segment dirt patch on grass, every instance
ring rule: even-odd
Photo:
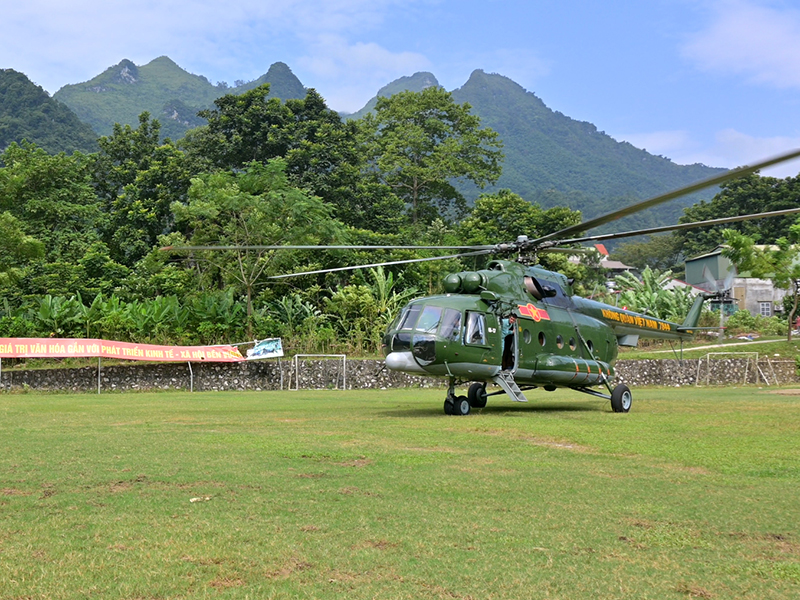
[[[358,544],[351,546],[355,550],[368,548],[380,550],[386,550],[392,548],[398,547],[399,544],[390,542],[387,540],[380,539],[378,540],[366,540]]]
[[[354,486],[347,486],[338,490],[338,493],[342,495],[359,495],[369,497],[381,497],[380,494],[364,490]]]
[[[675,588],[677,592],[684,594],[691,598],[700,598],[709,599],[714,598],[714,595],[710,592],[699,586],[690,584],[681,584]]]
[[[490,436],[522,441],[541,447],[585,453],[595,453],[596,449],[567,440],[553,438],[528,436],[506,430],[498,429],[475,429],[474,433]]]
[[[336,466],[345,467],[352,467],[359,468],[367,466],[373,462],[365,457],[360,457],[360,458],[348,461],[336,463],[332,463]]]
[[[566,441],[562,441],[543,438],[522,437],[521,439],[537,446],[562,450],[566,450],[583,453],[591,453],[595,451],[592,448],[582,445]]]
[[[245,583],[243,580],[236,578],[237,579],[231,578],[223,577],[221,578],[217,578],[211,581],[209,584],[210,587],[218,589],[224,589],[234,587],[239,587],[245,585]]]
[[[32,493],[12,488],[5,488],[0,491],[0,495],[9,496],[28,496]]]
[[[800,389],[781,389],[779,390],[772,390],[766,393],[772,394],[788,396],[800,396]]]
[[[285,564],[274,570],[266,572],[265,576],[268,579],[279,579],[286,578],[292,575],[292,574],[308,570],[313,568],[313,564],[294,558],[288,560]]]

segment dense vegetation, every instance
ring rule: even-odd
[[[452,260],[401,267],[303,276],[288,280],[269,280],[271,275],[421,256],[408,250],[375,252],[341,250],[329,253],[256,249],[161,251],[160,246],[315,244],[323,243],[418,244],[491,243],[516,237],[516,228],[545,233],[578,221],[580,214],[562,207],[545,211],[507,190],[480,197],[470,212],[452,181],[483,183],[497,179],[502,157],[496,135],[440,87],[380,100],[374,116],[344,122],[312,89],[301,99],[279,101],[264,84],[242,94],[226,94],[201,114],[208,124],[192,130],[180,144],[161,137],[160,122],[143,113],[137,127],[118,125],[98,142],[99,152],[51,155],[31,143],[11,144],[1,156],[0,175],[0,285],[5,300],[0,310],[0,326],[5,336],[93,336],[145,342],[208,343],[255,337],[284,336],[289,350],[375,352],[387,321],[412,294],[436,292],[443,272],[480,265]],[[552,264],[580,275],[579,268],[556,256]],[[409,126],[408,115],[422,116],[419,129]],[[420,185],[410,192],[403,171]]]
[[[481,194],[479,188],[501,180],[502,145],[499,136],[453,95],[434,85],[377,99],[374,112],[361,119],[344,120],[312,89],[299,99],[278,100],[267,84],[219,97],[199,115],[203,123],[177,142],[163,137],[160,121],[143,112],[136,127],[118,124],[97,142],[97,153],[51,154],[31,143],[11,144],[0,156],[0,287],[5,301],[0,309],[2,333],[8,336],[97,336],[144,342],[206,343],[282,335],[290,350],[374,353],[387,320],[410,296],[437,292],[444,273],[482,266],[476,259],[417,263],[400,267],[304,275],[293,279],[270,279],[276,275],[432,255],[408,250],[315,252],[234,247],[298,244],[446,245],[495,243],[554,231],[580,221],[581,214],[557,203],[547,208],[505,188]],[[734,203],[753,186],[785,197],[790,180],[780,183],[756,176],[728,184],[716,202]],[[602,282],[601,272],[569,263],[563,255],[548,255],[542,262],[577,279],[579,294]],[[221,245],[234,246],[222,252],[203,249],[163,252],[160,247]],[[469,206],[465,189],[477,199]]]

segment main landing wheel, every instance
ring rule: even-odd
[[[455,398],[454,410],[453,414],[463,416],[468,415],[470,411],[470,403],[467,396],[459,396]]]
[[[446,415],[451,415],[455,414],[455,399],[451,396],[447,396],[444,402],[444,411]]]
[[[611,399],[612,411],[619,413],[621,412],[626,413],[630,410],[632,402],[632,395],[630,389],[624,384],[619,384],[612,390]]]
[[[485,383],[476,382],[471,384],[468,390],[468,395],[467,395],[469,403],[472,408],[484,408],[487,403],[487,395]]]

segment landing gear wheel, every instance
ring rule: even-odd
[[[463,416],[468,415],[470,411],[470,404],[467,396],[458,396],[455,400],[454,406],[454,410],[453,414]]]
[[[484,408],[487,403],[487,395],[486,388],[484,383],[474,382],[476,383],[471,384],[468,390],[468,395],[467,395],[469,403],[472,408]]]
[[[629,412],[632,402],[632,395],[629,388],[624,384],[619,384],[612,390],[611,401],[612,411],[619,413],[621,412],[625,413]]]
[[[454,397],[448,396],[444,402],[444,411],[446,415],[451,415],[455,414],[455,408]]]

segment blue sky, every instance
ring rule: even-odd
[[[800,146],[800,0],[568,0],[558,3],[540,0],[257,0],[70,0],[29,0],[5,4],[0,22],[0,67],[20,70],[52,94],[65,84],[86,81],[126,57],[140,66],[164,54],[189,71],[215,81],[254,80],[276,61],[286,62],[306,86],[316,88],[336,110],[355,111],[390,80],[422,70],[433,72],[446,89],[460,88],[475,68],[506,75],[539,97],[551,108],[579,120],[589,121],[610,135],[682,164],[700,162],[713,166],[733,167]],[[800,161],[766,172],[778,176],[798,175]]]

